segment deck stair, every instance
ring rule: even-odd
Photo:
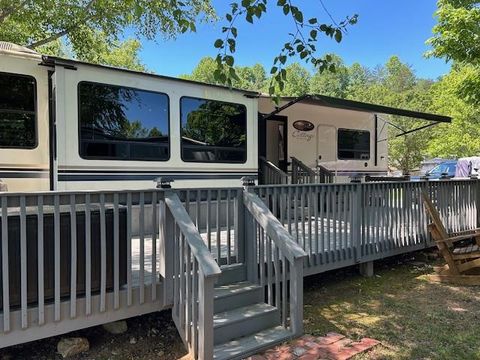
[[[222,274],[219,279],[219,283],[214,290],[214,359],[240,359],[289,339],[294,335],[288,330],[281,326],[281,319],[279,309],[264,302],[264,290],[260,285],[254,284],[244,279],[240,281],[228,282],[232,275],[232,271],[238,273],[238,267],[231,271],[228,267],[222,270]],[[237,273],[234,279],[238,280]]]

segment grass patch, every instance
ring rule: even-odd
[[[426,262],[425,265],[410,262],[412,255],[407,258],[396,258],[392,260],[376,263],[375,276],[369,279],[359,276],[353,268],[305,278],[304,307],[305,333],[320,336],[331,331],[339,332],[353,339],[372,337],[382,342],[382,346],[378,346],[368,354],[360,355],[355,359],[480,359],[480,287],[465,287],[434,283],[427,281],[424,275],[432,272],[432,262]]]

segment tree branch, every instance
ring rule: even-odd
[[[81,19],[74,24],[74,25],[67,28],[63,30],[53,34],[43,39],[28,45],[27,48],[34,49],[40,46],[47,44],[60,38],[66,35],[75,28],[82,23],[87,21],[93,18],[95,16],[87,16],[87,15],[82,19]],[[88,11],[93,5],[96,0],[90,0],[85,6],[82,11],[86,13],[88,12]]]
[[[29,0],[22,0],[24,1],[20,1],[16,6],[12,6],[9,8],[2,10],[0,14],[0,23],[4,22],[11,14],[17,11],[28,3]]]

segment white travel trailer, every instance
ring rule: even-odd
[[[385,120],[376,114],[393,114],[416,117],[437,122],[451,120],[446,117],[318,96],[283,99],[279,108],[270,99],[255,92],[228,88],[168,77],[90,64],[41,55],[19,46],[0,42],[0,179],[10,191],[89,189],[129,189],[152,188],[157,177],[168,177],[175,180],[174,187],[238,186],[243,176],[257,176],[259,154],[286,170],[290,157],[294,156],[312,168],[320,164],[339,176],[357,174],[385,174],[387,170],[387,146]]]
[[[451,118],[444,116],[413,111],[317,95],[305,95],[297,98],[283,98],[277,107],[269,97],[259,97],[259,112],[265,114],[260,124],[259,137],[266,140],[259,150],[259,154],[283,170],[287,170],[290,159],[295,157],[314,170],[321,166],[334,174],[336,182],[350,181],[351,177],[384,176],[388,174],[388,137],[389,115],[402,116],[432,121],[432,123],[414,130],[400,132],[397,136],[402,136],[417,130],[423,129],[439,122],[450,122]]]

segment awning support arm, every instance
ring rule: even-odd
[[[411,133],[428,128],[432,126],[434,126],[440,123],[441,122],[434,122],[411,130],[405,131],[399,134],[395,135],[395,137],[399,137],[404,136]]]
[[[263,116],[263,120],[267,120],[272,117],[276,115],[282,111],[298,102],[299,102],[308,98],[312,96],[307,94],[305,95],[300,96],[280,107],[276,107],[276,109],[270,113]]]

